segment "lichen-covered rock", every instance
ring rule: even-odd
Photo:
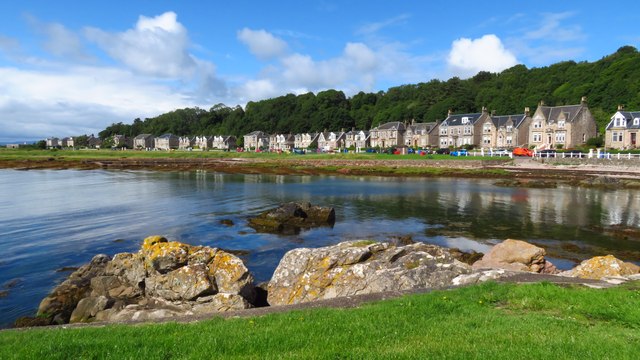
[[[146,291],[148,295],[158,297],[169,300],[193,300],[199,297],[213,294],[218,291],[209,280],[207,270],[205,266],[201,264],[195,265],[187,265],[166,274],[152,276],[146,279]]]
[[[218,311],[224,311],[248,308],[255,297],[253,277],[240,259],[234,255],[223,250],[201,246],[192,246],[177,242],[171,242],[160,236],[152,236],[145,239],[139,252],[134,254],[128,253],[116,254],[112,260],[105,255],[95,256],[91,263],[80,268],[40,303],[39,316],[47,319],[46,324],[56,323],[155,319],[164,316],[176,316]],[[35,323],[26,319],[20,323],[27,324]]]
[[[461,274],[470,272],[470,266],[455,260],[447,250],[438,246],[419,243],[398,247],[385,243],[379,243],[368,241],[350,241],[327,247],[315,249],[302,248],[289,251],[280,262],[268,286],[268,301],[270,305],[279,305],[300,303],[323,299],[387,291],[394,291],[433,287],[450,286],[452,279]]]
[[[518,271],[554,273],[555,268],[552,264],[548,264],[544,257],[546,253],[544,249],[520,240],[507,239],[491,248],[491,250],[484,255],[482,259],[473,264],[473,269],[501,269]]]
[[[300,231],[300,229],[322,226],[332,226],[335,222],[335,210],[330,207],[326,207],[314,206],[307,202],[300,203],[290,202],[281,205],[277,208],[266,211],[253,218],[249,219],[248,225],[256,230],[260,232],[281,233],[295,233]]]
[[[70,275],[68,279],[55,288],[50,294],[41,301],[38,310],[38,316],[52,319],[56,318],[56,322],[60,322],[64,323],[69,322],[71,314],[80,300],[90,295],[91,291],[91,279],[95,277],[104,275],[106,266],[110,259],[107,255],[100,254],[93,257],[90,263],[81,267]]]
[[[612,255],[607,255],[605,256],[598,256],[584,261],[572,270],[563,272],[559,275],[589,279],[600,279],[608,277],[622,277],[631,276],[640,273],[640,267],[632,263],[624,262],[616,258]]]

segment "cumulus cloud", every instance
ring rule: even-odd
[[[55,56],[63,58],[69,58],[73,60],[79,60],[84,61],[92,59],[86,51],[80,36],[63,25],[59,23],[51,22],[43,22],[30,15],[26,15],[26,19],[33,29],[43,37],[43,48],[49,53]]]
[[[447,63],[454,75],[464,77],[468,77],[474,75],[480,71],[498,72],[515,65],[519,62],[513,53],[505,48],[501,41],[496,35],[489,34],[477,39],[460,38],[452,43],[452,47],[447,58]]]
[[[264,30],[252,30],[248,28],[244,28],[237,32],[238,39],[243,43],[249,47],[249,51],[260,59],[269,59],[281,56],[286,53],[288,46],[285,41]]]

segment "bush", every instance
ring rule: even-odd
[[[601,137],[596,137],[588,139],[586,143],[588,147],[593,148],[598,148],[603,146],[604,144],[604,138],[600,136]]]

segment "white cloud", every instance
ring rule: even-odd
[[[447,62],[454,75],[464,77],[468,77],[474,75],[480,71],[498,72],[515,65],[519,62],[512,52],[506,49],[499,38],[495,35],[489,34],[477,39],[460,38],[452,43],[452,47],[447,58]]]
[[[377,22],[368,23],[359,27],[356,31],[356,34],[365,35],[376,33],[384,28],[406,23],[406,21],[412,16],[408,14],[402,14],[397,16]]]
[[[288,47],[286,42],[281,39],[274,36],[270,33],[264,30],[252,30],[248,28],[243,28],[242,30],[238,31],[237,36],[239,40],[249,47],[250,52],[261,59],[269,59],[281,56],[285,54]]]
[[[558,42],[564,42],[568,41],[581,40],[585,38],[582,29],[579,25],[568,25],[565,20],[572,17],[575,14],[571,12],[562,12],[564,13],[542,14],[542,20],[537,28],[526,32],[523,37],[524,39],[533,40],[544,40]]]
[[[31,15],[27,15],[26,19],[33,29],[44,37],[43,44],[43,48],[49,53],[55,56],[63,58],[69,58],[72,60],[77,60],[84,61],[92,59],[87,53],[83,44],[80,36],[59,23],[52,22],[50,23],[42,22]]]

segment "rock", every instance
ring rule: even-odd
[[[193,246],[177,242],[171,242],[160,236],[152,236],[145,239],[139,253],[120,253],[110,259],[105,255],[96,256],[89,265],[82,266],[40,303],[39,315],[47,321],[37,321],[44,324],[78,322],[135,320],[156,319],[163,316],[177,316],[218,311],[224,311],[248,308],[255,297],[253,277],[240,259],[234,255],[219,249],[202,246]],[[21,322],[29,325],[29,319]]]
[[[234,225],[234,224],[233,220],[229,219],[221,219],[220,222],[221,225],[224,225],[229,227]]]
[[[543,258],[546,253],[544,249],[520,240],[508,239],[496,245],[478,261],[473,264],[473,269],[501,269],[517,271],[540,272],[544,270],[548,273],[552,270],[551,265],[546,265],[546,260]]]
[[[52,318],[56,316],[64,322],[68,322],[73,311],[79,301],[91,293],[91,279],[95,277],[104,275],[106,265],[110,259],[107,255],[102,254],[94,256],[90,263],[81,267],[70,275],[68,279],[54,289],[53,292],[43,299],[40,304],[38,310],[38,316]]]
[[[598,256],[581,262],[578,266],[571,270],[560,273],[560,275],[574,277],[589,279],[601,279],[607,277],[628,277],[640,273],[640,267],[632,263],[624,262],[611,255],[607,255],[605,256]]]
[[[48,326],[52,324],[52,317],[19,317],[14,323],[14,327],[18,328],[31,327]]]
[[[470,273],[470,267],[454,259],[446,249],[433,245],[418,243],[399,247],[386,243],[380,243],[369,241],[350,241],[327,247],[315,249],[301,248],[288,251],[281,261],[268,285],[268,301],[270,305],[280,305],[300,303],[323,299],[387,291],[397,291],[421,288],[449,286],[452,279],[461,274]]]
[[[484,255],[483,253],[477,252],[473,250],[466,252],[460,250],[456,248],[449,249],[452,256],[457,260],[467,264],[471,265],[480,260]]]
[[[324,226],[332,226],[335,222],[335,209],[327,207],[312,206],[309,202],[301,203],[290,202],[281,205],[277,208],[265,211],[256,217],[249,219],[248,225],[259,232],[282,233],[296,233],[305,228]]]
[[[470,274],[462,274],[458,276],[452,280],[452,284],[455,286],[470,285],[485,282],[491,280],[495,280],[513,274],[513,272],[510,272],[503,269],[496,269],[492,270],[486,270],[482,271],[474,272]]]
[[[103,296],[99,296],[95,297],[90,297],[84,298],[78,302],[77,306],[72,313],[70,317],[70,323],[86,322],[95,317],[98,312],[104,310],[108,306],[110,301],[107,297]]]
[[[195,265],[188,265],[165,274],[153,276],[146,279],[146,291],[148,295],[162,298],[168,300],[193,300],[199,297],[216,293],[218,291],[209,280],[207,270],[205,266],[200,263]]]

